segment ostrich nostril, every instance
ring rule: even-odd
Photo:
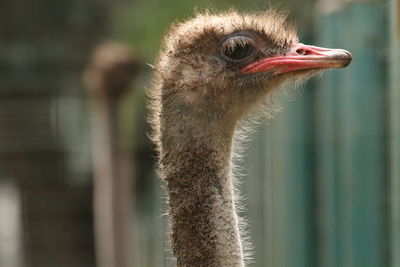
[[[308,51],[304,49],[297,49],[296,52],[298,55],[307,55],[308,53]]]

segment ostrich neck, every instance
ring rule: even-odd
[[[235,204],[231,165],[231,152],[233,133],[233,129],[231,134],[210,134],[206,136],[190,136],[172,138],[171,143],[179,144],[163,148],[163,156],[161,162],[169,197],[171,228],[171,243],[173,252],[177,260],[177,267],[219,267],[226,266],[235,267],[244,266],[242,247],[238,224],[238,217],[235,210]],[[208,129],[200,129],[204,132]]]

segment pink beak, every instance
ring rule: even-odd
[[[348,51],[340,49],[333,49],[325,48],[298,43],[292,48],[290,52],[284,55],[280,55],[264,58],[258,61],[251,63],[240,70],[244,74],[252,74],[269,71],[275,74],[280,74],[300,70],[327,68],[342,68],[348,66],[352,60],[352,56]]]

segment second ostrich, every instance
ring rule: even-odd
[[[168,198],[171,236],[170,243],[178,267],[234,267],[245,266],[246,257],[244,251],[243,239],[240,234],[240,221],[236,209],[237,197],[234,189],[232,165],[235,142],[242,120],[254,115],[259,116],[254,111],[264,103],[266,98],[285,84],[292,83],[296,85],[328,68],[339,68],[347,66],[351,60],[351,54],[345,50],[324,48],[299,44],[295,29],[287,23],[285,15],[275,10],[252,14],[241,14],[235,11],[217,14],[199,14],[194,18],[186,22],[173,25],[165,37],[163,47],[155,67],[155,78],[149,92],[150,96],[151,122],[153,129],[153,138],[159,153],[159,174],[165,181]]]

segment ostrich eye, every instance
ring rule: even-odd
[[[221,55],[225,58],[231,61],[237,62],[252,56],[255,50],[255,42],[252,38],[245,36],[234,36],[228,38],[222,42],[221,46]]]

